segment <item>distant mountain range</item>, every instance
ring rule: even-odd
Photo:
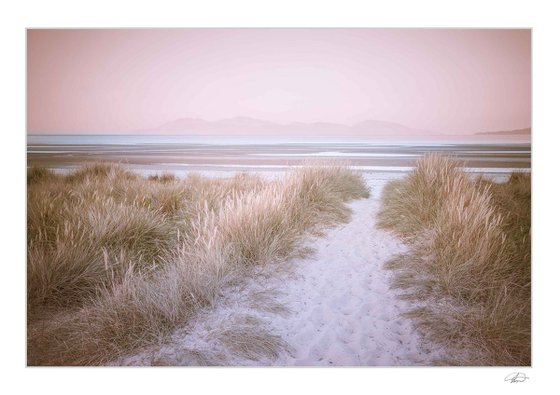
[[[289,136],[316,136],[333,137],[338,136],[361,137],[404,136],[414,136],[439,135],[439,133],[418,129],[409,128],[403,125],[396,123],[372,120],[368,120],[349,126],[335,123],[319,122],[312,123],[296,122],[285,124],[276,123],[247,117],[237,117],[214,121],[210,121],[194,118],[183,118],[172,121],[152,129],[135,130],[135,133],[156,133],[203,135],[266,135]]]
[[[350,126],[336,123],[320,122],[309,123],[295,122],[285,124],[272,122],[248,117],[236,117],[214,121],[208,121],[196,118],[181,118],[150,129],[135,130],[134,133],[148,134],[155,133],[162,133],[176,135],[182,135],[221,136],[225,135],[236,136],[260,136],[311,137],[315,136],[328,137],[345,137],[364,138],[387,137],[416,137],[420,138],[429,137],[463,137],[484,136],[488,137],[497,136],[505,137],[530,138],[531,134],[531,128],[520,129],[505,131],[488,131],[467,135],[448,135],[427,130],[410,128],[397,123],[374,120],[367,120]]]
[[[523,129],[519,129],[504,131],[489,131],[476,133],[476,135],[505,135],[514,136],[512,135],[521,136],[530,136],[531,134],[531,128],[525,128]]]

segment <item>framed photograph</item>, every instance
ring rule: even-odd
[[[525,28],[196,28],[27,29],[27,226],[26,230],[27,366],[196,366],[343,367],[478,366],[532,367],[531,289],[532,29]],[[519,369],[504,379],[512,383],[527,381],[526,370]]]

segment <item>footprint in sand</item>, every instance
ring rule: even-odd
[[[372,314],[372,313],[375,309],[375,305],[372,303],[365,303],[361,305],[359,309],[359,314],[363,316],[368,316]]]
[[[314,360],[324,359],[325,356],[328,355],[330,347],[333,343],[332,338],[330,331],[326,331],[323,335],[319,337],[317,341],[309,348],[308,358]]]
[[[349,303],[351,299],[350,295],[344,294],[340,296],[332,299],[333,305],[334,308],[338,310],[342,309],[348,306]]]
[[[322,304],[320,304],[314,308],[309,316],[310,323],[311,322],[316,324],[323,323],[324,323],[324,309]]]
[[[377,347],[375,339],[372,335],[362,335],[359,340],[358,342],[360,349],[361,350],[370,352],[373,351],[377,351]]]
[[[336,365],[341,366],[354,366],[359,364],[359,357],[350,347],[343,343],[339,343],[334,346],[329,354],[330,360],[336,361]]]

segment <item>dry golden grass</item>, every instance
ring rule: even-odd
[[[306,231],[347,219],[349,211],[344,204],[346,200],[368,196],[368,191],[359,175],[341,166],[316,166],[297,169],[278,180],[266,181],[247,173],[224,179],[206,179],[194,174],[182,180],[168,174],[144,178],[113,164],[96,164],[84,167],[65,176],[39,169],[30,169],[28,176],[28,258],[27,281],[28,307],[28,365],[84,365],[104,363],[138,347],[163,341],[176,327],[185,323],[203,307],[212,306],[222,288],[248,274],[247,268],[288,259],[297,253]],[[243,348],[244,340],[238,339],[237,343]],[[270,338],[271,347],[278,342]]]
[[[420,160],[417,169],[404,179],[389,184],[383,192],[383,205],[378,217],[378,225],[395,231],[411,245],[410,252],[389,262],[386,267],[395,271],[394,286],[407,290],[406,298],[424,301],[424,307],[410,313],[428,337],[456,350],[450,363],[473,365],[530,365],[531,361],[531,258],[530,230],[531,226],[531,180],[529,174],[513,174],[508,182],[500,184],[473,178],[461,171],[456,162],[449,158],[431,155]]]
[[[235,357],[256,361],[263,359],[274,360],[279,356],[279,349],[288,349],[288,346],[282,338],[270,332],[259,319],[250,315],[236,315],[225,320],[209,334],[213,339],[221,344],[225,350]]]

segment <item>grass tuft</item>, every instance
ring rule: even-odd
[[[34,184],[43,181],[48,181],[53,179],[57,177],[56,173],[49,169],[40,167],[33,167],[35,166],[27,168],[27,185]]]
[[[28,325],[28,365],[81,365],[102,364],[140,347],[161,342],[179,326],[187,323],[200,309],[213,306],[225,286],[240,280],[250,272],[248,268],[289,259],[297,253],[307,232],[347,219],[350,211],[344,204],[348,200],[367,196],[368,192],[360,176],[344,167],[319,165],[295,170],[279,180],[265,181],[249,173],[223,179],[207,179],[193,174],[182,180],[167,174],[144,178],[117,165],[101,163],[83,167],[67,175],[56,176],[38,169],[30,170],[27,198],[28,255],[27,278]],[[252,358],[262,353],[274,356],[281,342],[271,335],[254,332],[246,338],[247,328],[230,328],[232,350]]]
[[[425,307],[412,313],[429,338],[463,351],[454,361],[458,364],[510,365],[526,366],[531,364],[531,326],[530,311],[531,289],[531,214],[531,174],[512,174],[508,182],[500,184],[473,178],[460,170],[459,164],[450,158],[431,155],[421,158],[416,169],[406,178],[390,183],[382,193],[382,209],[378,216],[378,226],[393,230],[411,245],[410,251],[388,263],[386,267],[395,272],[394,287],[407,289],[406,298],[425,302]]]
[[[148,180],[153,181],[164,183],[169,183],[177,180],[177,178],[173,173],[165,172],[163,172],[165,173],[152,175],[148,177]]]

